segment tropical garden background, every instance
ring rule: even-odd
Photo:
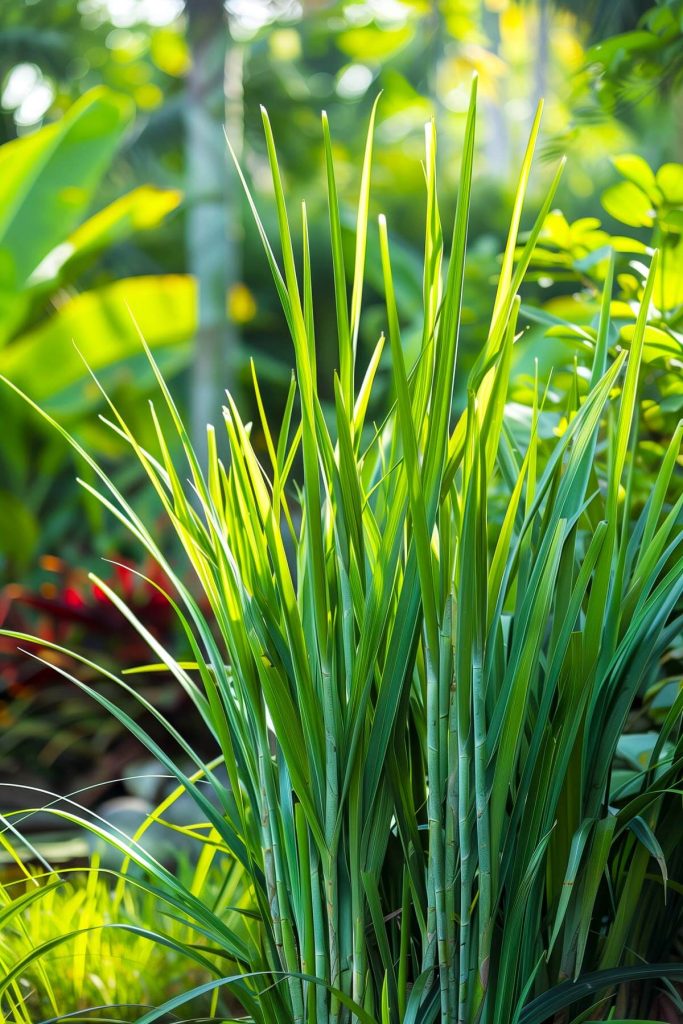
[[[304,244],[297,210],[306,199],[319,391],[324,415],[334,418],[338,318],[321,109],[331,125],[343,261],[353,268],[359,176],[373,104],[377,104],[362,317],[358,326],[357,364],[364,373],[386,326],[385,288],[376,215],[385,214],[390,227],[393,276],[406,365],[420,361],[424,317],[425,123],[435,118],[442,222],[453,222],[463,168],[472,75],[478,75],[478,121],[453,412],[467,408],[468,377],[487,341],[520,170],[540,100],[544,109],[517,247],[519,255],[563,157],[567,163],[533,249],[523,284],[505,413],[512,440],[537,423],[541,444],[563,435],[590,377],[585,358],[594,342],[606,278],[613,284],[610,345],[630,347],[652,250],[660,250],[651,290],[654,313],[643,327],[638,447],[629,454],[628,499],[639,513],[669,458],[671,522],[680,530],[683,315],[683,2],[675,0],[232,0],[0,0],[0,373],[70,432],[95,458],[156,533],[157,544],[175,567],[180,547],[125,436],[109,429],[105,390],[143,447],[156,444],[148,403],[159,385],[141,342],[143,336],[175,397],[201,463],[210,457],[205,426],[218,421],[227,388],[237,403],[257,459],[268,460],[272,442],[263,425],[291,414],[292,342],[247,197],[227,148],[228,138],[271,238],[279,227],[260,105],[268,108],[297,251]],[[163,648],[183,653],[186,641],[163,591],[168,580],[91,491],[96,472],[20,396],[4,387],[0,452],[0,627],[44,639],[40,662],[27,658],[10,636],[0,637],[0,808],[7,879],[45,863],[119,865],[121,854],[52,815],[16,815],[66,792],[131,834],[172,787],[137,736],[58,672],[65,657],[49,645],[85,648],[98,663],[121,672],[151,663],[149,644],[88,575],[93,569],[132,609]],[[103,933],[86,947],[65,946],[63,980],[44,980],[43,966],[27,968],[24,993],[6,1020],[33,1020],[107,1002],[157,1004],[206,978],[202,968],[131,933]],[[647,768],[665,723],[667,744],[680,729],[681,633],[673,630],[655,671],[640,687],[612,769],[624,787]],[[85,888],[76,880],[11,920],[2,941],[4,968],[64,930],[109,918],[111,892],[95,867]],[[667,846],[669,892],[664,957],[680,961],[683,882],[679,796],[661,836],[646,821],[637,835],[659,873]],[[139,676],[138,691],[177,725],[201,757],[212,757],[196,707],[160,667]],[[639,1012],[659,1020],[683,1020],[681,991],[670,985],[649,993]],[[382,416],[396,386],[386,354],[379,361],[367,420]],[[155,913],[151,894],[118,894],[131,920],[149,923]],[[249,899],[235,870],[222,879],[216,899],[224,908]],[[116,702],[158,740],[153,715],[123,693]],[[160,858],[184,841],[156,824]],[[194,811],[176,802],[176,827],[189,827]],[[192,875],[197,865],[181,851],[179,871]],[[180,944],[187,939],[181,919],[171,923]],[[93,682],[93,666],[81,666],[79,678]]]

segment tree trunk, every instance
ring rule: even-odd
[[[481,120],[487,127],[484,143],[484,151],[487,170],[492,177],[504,180],[509,178],[510,164],[510,144],[508,124],[504,109],[503,97],[506,93],[506,83],[499,83],[499,95],[480,100],[484,115]],[[492,52],[498,57],[501,43],[500,16],[499,11],[482,4],[482,26]]]
[[[549,56],[550,46],[550,13],[549,0],[538,0],[538,19],[537,54],[534,66],[534,97],[536,106],[541,99],[545,99],[547,95],[548,85]]]
[[[235,326],[226,315],[226,299],[229,288],[237,280],[239,264],[236,228],[238,204],[230,193],[224,124],[235,119],[226,115],[226,79],[237,83],[237,95],[232,101],[240,102],[241,69],[239,51],[230,45],[229,28],[222,0],[186,0],[188,40],[192,62],[187,84],[186,123],[187,228],[186,237],[188,268],[198,282],[198,320],[190,377],[190,419],[192,440],[201,462],[206,460],[206,423],[219,421],[226,388],[234,392],[236,357],[239,340]]]

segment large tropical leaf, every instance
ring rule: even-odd
[[[44,403],[52,408],[58,405],[70,420],[80,415],[84,407],[92,404],[93,392],[98,392],[86,372],[84,361],[97,372],[119,365],[121,374],[126,375],[126,360],[141,353],[140,331],[152,347],[182,346],[191,342],[196,324],[196,283],[191,277],[180,275],[167,275],[125,279],[76,296],[67,302],[52,316],[0,352],[0,371],[20,387],[30,390]]]
[[[48,254],[67,238],[83,218],[92,202],[99,184],[133,116],[133,105],[129,99],[102,87],[88,92],[58,121],[30,135],[0,147],[0,331],[0,340],[6,340],[21,314],[25,299],[22,293],[31,274]]]

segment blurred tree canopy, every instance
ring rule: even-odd
[[[284,401],[291,357],[268,273],[222,135],[223,123],[256,192],[270,193],[259,106],[268,106],[293,211],[305,195],[314,246],[328,228],[326,197],[319,184],[322,159],[321,108],[330,114],[341,199],[355,197],[369,109],[380,91],[372,212],[384,211],[394,227],[396,268],[408,347],[415,342],[422,299],[418,250],[423,215],[422,126],[432,115],[437,119],[444,217],[452,217],[469,80],[476,70],[482,102],[463,325],[464,356],[476,349],[493,289],[509,202],[535,106],[545,98],[541,162],[531,186],[538,196],[564,153],[569,160],[557,201],[569,226],[582,217],[597,221],[594,231],[621,232],[601,196],[621,181],[610,157],[632,153],[656,168],[683,158],[683,0],[412,0],[226,0],[83,0],[0,0],[0,141],[11,147],[69,120],[79,103],[108,102],[127,112],[87,187],[72,159],[69,181],[50,178],[41,195],[54,197],[34,213],[57,227],[40,259],[57,260],[59,271],[37,291],[6,278],[15,312],[0,357],[28,388],[40,343],[59,367],[76,366],[72,339],[93,359],[127,409],[143,418],[151,382],[130,355],[137,340],[124,304],[133,306],[151,343],[161,348],[198,425],[215,415],[226,382],[249,402],[249,356],[257,357],[263,379],[271,379],[273,404]],[[41,428],[12,413],[16,436],[34,437],[16,458],[14,482],[49,471],[64,494],[74,466],[46,445]],[[64,390],[49,397],[75,428],[97,443],[98,392],[85,373],[75,369]],[[51,532],[37,528],[51,488],[46,485],[27,518],[25,559],[37,548],[79,546],[83,520],[76,498]],[[369,289],[360,342],[368,354],[384,324],[376,242],[369,238]],[[572,264],[573,278],[540,267],[532,300],[540,306],[593,283]],[[323,375],[333,357],[333,302],[317,324]],[[332,268],[316,260],[314,288],[331,291]],[[58,204],[80,195],[79,214],[67,225]],[[121,339],[118,350],[94,334],[98,323]],[[631,225],[636,243],[649,242],[649,224]],[[59,265],[59,254],[76,243],[84,251]],[[341,209],[346,241],[352,251],[353,227]],[[35,339],[21,365],[21,336]],[[94,220],[98,243],[85,244]],[[37,383],[34,394],[44,401],[46,385]]]

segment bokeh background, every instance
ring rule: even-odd
[[[116,398],[145,419],[145,394],[150,385],[126,301],[186,404],[198,437],[205,421],[216,418],[225,385],[250,402],[249,358],[272,383],[273,403],[287,386],[292,359],[269,273],[224,140],[223,125],[266,209],[270,192],[259,106],[265,103],[273,123],[294,219],[305,197],[314,238],[327,232],[320,110],[329,111],[342,196],[353,202],[370,107],[380,92],[373,198],[374,212],[385,211],[400,248],[405,313],[419,297],[419,264],[424,201],[421,162],[424,121],[436,116],[440,137],[439,162],[446,218],[454,202],[466,101],[472,72],[480,74],[481,109],[466,316],[475,349],[489,299],[523,150],[537,102],[545,98],[540,160],[535,167],[532,194],[540,198],[561,154],[568,161],[557,202],[568,220],[595,216],[614,228],[600,198],[618,178],[610,157],[639,152],[654,166],[683,157],[683,96],[679,88],[683,4],[587,0],[562,3],[497,0],[355,0],[348,2],[265,0],[26,0],[22,5],[4,0],[0,6],[1,142],[71,130],[55,154],[43,153],[21,185],[22,195],[2,201],[13,222],[3,244],[0,369],[97,447],[112,444],[95,419],[103,405],[72,344],[76,345]],[[2,509],[13,528],[0,530],[0,567],[5,580],[31,572],[40,553],[78,559],[94,546],[104,553],[110,545],[92,506],[79,495],[66,447],[3,394]],[[317,330],[323,373],[332,357],[333,301]],[[365,347],[375,343],[382,315],[370,296],[363,328]],[[331,269],[324,257],[315,260],[315,290],[331,294]]]
[[[647,243],[663,244],[667,254],[657,302],[667,329],[649,340],[667,355],[648,408],[652,460],[659,459],[669,420],[683,408],[679,336],[683,303],[683,4],[682,0],[296,0],[0,0],[0,373],[10,378],[106,463],[121,488],[153,516],[155,511],[123,444],[99,418],[108,408],[84,360],[144,440],[152,435],[147,399],[155,389],[137,331],[143,333],[170,382],[200,451],[207,421],[219,422],[223,390],[229,388],[248,415],[254,404],[250,359],[258,370],[269,413],[277,417],[289,387],[293,355],[263,252],[225,140],[225,131],[258,200],[267,228],[275,225],[259,105],[267,106],[275,134],[296,236],[301,201],[305,198],[312,237],[319,375],[330,380],[336,346],[320,111],[329,112],[348,249],[365,135],[372,105],[379,95],[371,213],[388,216],[406,346],[419,341],[424,193],[421,161],[425,120],[437,119],[443,219],[453,217],[469,82],[478,72],[480,108],[463,327],[461,379],[485,335],[514,190],[534,112],[544,98],[543,126],[524,224],[529,225],[562,156],[568,159],[563,179],[522,299],[525,337],[516,347],[514,382],[523,405],[530,374],[559,380],[576,355],[576,339],[554,323],[594,315],[608,241],[621,252],[619,287],[627,321],[643,280],[627,267]],[[153,630],[170,644],[171,614],[152,586],[129,571],[139,556],[115,521],[87,494],[88,468],[28,406],[4,387],[0,449],[0,619],[4,624],[91,647],[126,667],[145,659],[140,643],[85,575],[105,557],[122,563],[110,573]],[[0,739],[0,773],[65,789],[72,776],[96,784],[117,776],[132,755],[113,721],[105,721],[44,667],[17,656],[14,643],[0,649]],[[367,361],[384,323],[376,234],[371,232],[359,362]],[[173,690],[151,684],[157,701],[179,701]]]

